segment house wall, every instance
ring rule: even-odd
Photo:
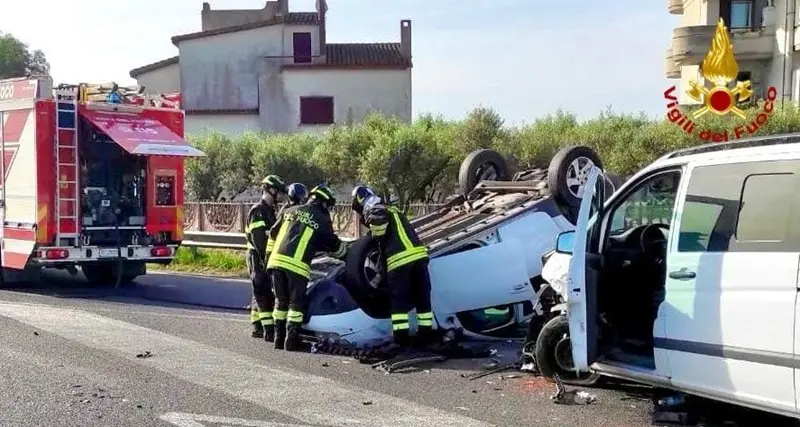
[[[192,114],[186,116],[185,125],[185,134],[188,136],[199,134],[211,130],[221,133],[233,136],[240,134],[246,131],[260,132],[259,116],[255,114]]]
[[[279,65],[292,59],[292,32],[310,32],[312,36],[312,55],[319,55],[318,26],[275,25],[264,27],[190,40],[182,41],[179,46],[180,60],[181,91],[184,95],[184,105],[186,109],[254,109],[259,107],[259,78],[263,73],[262,65],[266,59]],[[266,85],[280,86],[280,78],[273,78]]]
[[[372,70],[368,69],[358,70],[336,70],[312,69],[306,70],[288,69],[283,71],[285,97],[288,106],[285,126],[291,131],[323,131],[330,126],[310,125],[300,125],[300,96],[334,96],[334,119],[336,124],[359,123],[371,110],[397,117],[406,122],[411,122],[412,111],[411,70]]]
[[[180,81],[180,68],[178,64],[173,64],[165,67],[146,72],[141,74],[136,77],[137,85],[146,87],[147,93],[166,93],[177,92],[181,90]]]

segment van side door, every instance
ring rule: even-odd
[[[676,387],[715,397],[788,412],[795,412],[795,317],[800,249],[795,231],[798,213],[795,200],[800,189],[800,160],[758,160],[750,158],[748,162],[717,164],[695,164],[690,167],[683,198],[679,201],[676,222],[677,238],[671,240],[667,260],[666,299],[663,308],[666,320],[666,336],[655,341],[655,348],[667,351],[672,383]]]

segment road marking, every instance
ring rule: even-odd
[[[345,426],[406,427],[489,427],[491,424],[379,393],[351,387],[329,379],[288,368],[265,366],[262,361],[233,352],[88,312],[39,304],[0,303],[0,315],[29,325],[97,350],[106,351],[130,362],[140,364],[192,383],[212,389],[261,406],[268,410],[280,413],[304,423],[334,427]],[[136,359],[135,354],[149,350],[154,356],[146,359]]]
[[[216,424],[224,425],[226,427],[240,426],[245,427],[316,427],[308,424],[302,425],[270,422],[264,421],[224,417],[209,415],[182,413],[177,413],[173,412],[162,415],[160,419],[170,423],[179,427],[206,427]]]

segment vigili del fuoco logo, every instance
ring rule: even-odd
[[[717,25],[710,49],[702,63],[701,73],[705,81],[701,84],[693,80],[689,82],[691,88],[686,92],[689,97],[703,105],[692,113],[684,113],[679,109],[678,100],[675,95],[676,87],[672,86],[663,93],[667,102],[667,118],[682,129],[687,135],[697,135],[702,141],[723,142],[754,134],[767,122],[774,109],[774,102],[777,98],[777,90],[773,85],[768,88],[762,111],[748,124],[745,112],[736,104],[750,100],[752,94],[751,81],[738,81],[732,90],[728,85],[737,78],[739,68],[733,53],[733,48],[725,22],[721,18]],[[730,130],[715,132],[709,129],[698,129],[694,120],[710,112],[720,116],[734,114],[736,121],[742,121]]]

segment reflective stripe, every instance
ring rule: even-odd
[[[403,330],[407,330],[410,329],[410,326],[408,322],[404,322],[406,323],[393,324],[392,329],[393,327],[393,331]]]
[[[307,249],[309,243],[313,235],[314,231],[312,228],[304,225],[304,230],[297,245],[293,258],[298,261],[302,263],[302,259]]]
[[[397,233],[405,249],[408,250],[414,247],[409,238],[402,224],[401,220],[399,216],[399,211],[394,207],[389,207],[388,209],[391,213],[396,225]]]
[[[264,320],[265,319],[270,319],[273,317],[273,313],[269,311],[267,312],[261,312],[259,313],[260,319]]]
[[[303,321],[303,313],[298,311],[290,310],[289,309],[287,316],[287,318],[288,322],[297,323],[302,323]]]
[[[347,250],[347,246],[344,242],[340,242],[340,244],[338,248],[335,252],[331,253],[334,258],[340,258],[344,256],[346,254]]]
[[[247,226],[245,228],[245,233],[249,233],[254,230],[261,228],[266,227],[266,225],[265,221],[261,220],[257,221],[255,221],[251,223]]]
[[[261,319],[260,322],[262,326],[270,326],[274,325],[275,321],[271,318],[267,318],[269,319]]]
[[[286,320],[288,312],[286,311],[276,309],[274,310],[273,311],[273,316],[275,320]]]
[[[406,330],[410,328],[409,317],[408,313],[397,313],[391,315],[391,318],[393,330]]]
[[[484,310],[484,313],[488,315],[505,315],[509,313],[509,308],[501,309],[493,308],[489,308]]]
[[[307,279],[311,277],[311,267],[290,257],[274,252],[270,257],[268,263],[267,268],[281,268],[299,275]]]
[[[371,232],[374,237],[379,237],[385,235],[386,231],[388,227],[388,223],[381,225],[370,225],[369,227]]]
[[[417,317],[418,325],[421,326],[427,326],[432,327],[433,325],[433,313],[431,312],[420,312],[422,313],[417,313]]]
[[[427,247],[421,246],[406,250],[391,256],[387,260],[387,271],[390,271],[418,260],[427,258],[428,256]]]
[[[254,323],[259,321],[259,314],[256,308],[251,308],[250,315],[250,321]]]
[[[273,249],[276,241],[270,238],[267,243],[266,250],[267,252],[271,252]]]

